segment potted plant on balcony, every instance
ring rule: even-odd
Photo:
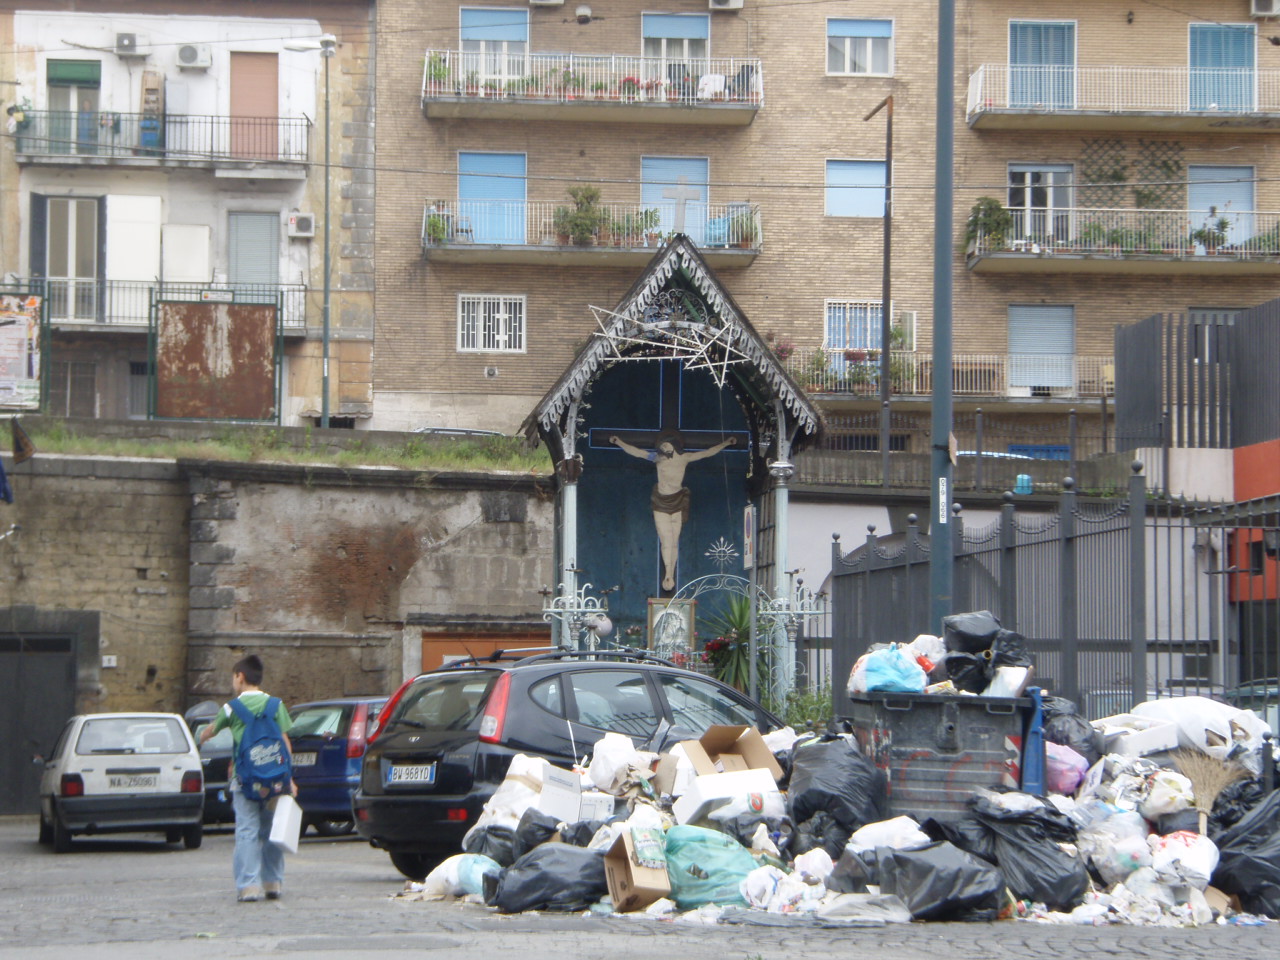
[[[753,213],[749,211],[744,211],[734,215],[730,222],[730,235],[738,247],[745,249],[753,248],[758,242],[758,233],[756,219]]]
[[[446,244],[448,239],[449,223],[445,215],[438,213],[433,213],[428,215],[425,226],[426,239],[430,246],[441,246]]]
[[[467,96],[475,96],[479,91],[480,86],[479,75],[477,71],[471,71],[465,76],[463,92]]]
[[[811,393],[824,392],[830,392],[826,381],[831,373],[825,349],[818,349],[805,361],[803,373],[807,391]]]
[[[1225,243],[1230,224],[1226,218],[1219,218],[1215,221],[1209,222],[1192,233],[1191,238],[1195,243],[1203,245],[1207,254],[1212,255],[1216,253],[1219,247]]]
[[[608,83],[602,81],[598,81],[591,84],[590,89],[593,95],[594,99],[599,100],[607,99],[609,87]]]
[[[1007,245],[1007,238],[1013,228],[1013,217],[997,198],[986,196],[978,199],[971,209],[967,225],[965,240],[971,252],[976,252],[979,241],[983,243],[985,253],[1005,249]]]
[[[660,211],[656,208],[647,208],[636,215],[636,226],[637,234],[644,234],[647,246],[657,246],[661,239],[661,234],[657,231],[660,221]]]
[[[602,225],[608,221],[609,213],[599,205],[600,191],[596,186],[580,185],[568,189],[568,193],[573,201],[573,207],[558,207],[554,213],[553,222],[557,234],[576,245],[589,245],[593,243]]]
[[[631,102],[638,98],[640,87],[640,82],[635,76],[625,76],[619,83],[619,94],[624,101]]]
[[[450,78],[450,71],[447,61],[441,53],[433,53],[427,60],[425,66],[426,78],[430,92],[437,94],[442,93]]]

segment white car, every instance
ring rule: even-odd
[[[171,844],[181,840],[189,850],[202,843],[204,791],[201,758],[185,721],[174,713],[106,713],[74,716],[66,724],[44,766],[40,787],[40,843],[52,844],[56,852],[67,852],[73,835],[160,831]]]

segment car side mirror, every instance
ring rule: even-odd
[[[32,764],[36,766],[46,765],[47,762],[43,756],[39,754],[33,754],[32,757]]]

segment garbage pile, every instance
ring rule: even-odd
[[[962,710],[987,710],[1021,694],[1032,668],[1025,640],[972,614],[945,641],[926,637],[859,661],[850,730],[800,736],[790,728],[763,734],[748,726],[713,726],[701,737],[668,744],[672,731],[663,728],[643,749],[621,734],[607,733],[585,761],[569,770],[519,755],[455,855],[400,895],[407,899],[461,898],[510,913],[532,910],[585,911],[701,923],[883,924],[914,921],[1017,919],[1042,923],[1192,926],[1213,923],[1262,924],[1280,917],[1280,792],[1275,790],[1269,728],[1255,714],[1200,697],[1162,699],[1138,705],[1131,713],[1089,723],[1070,701],[1047,697],[1026,732],[1025,748],[1004,771],[973,784],[962,799],[941,792],[941,780],[958,781],[974,750],[981,724]],[[905,682],[922,697],[900,712],[857,713],[870,695]],[[944,764],[912,779],[903,756]],[[935,723],[924,710],[934,704],[953,713]],[[940,662],[950,677],[927,683]],[[911,743],[920,730],[939,742]]]

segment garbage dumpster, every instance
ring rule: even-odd
[[[888,816],[909,815],[918,819],[931,816],[946,816],[964,811],[969,797],[979,788],[1020,788],[1024,741],[1034,708],[1032,699],[892,693],[868,693],[850,696],[851,714],[845,717],[862,751],[885,773],[888,783]]]

